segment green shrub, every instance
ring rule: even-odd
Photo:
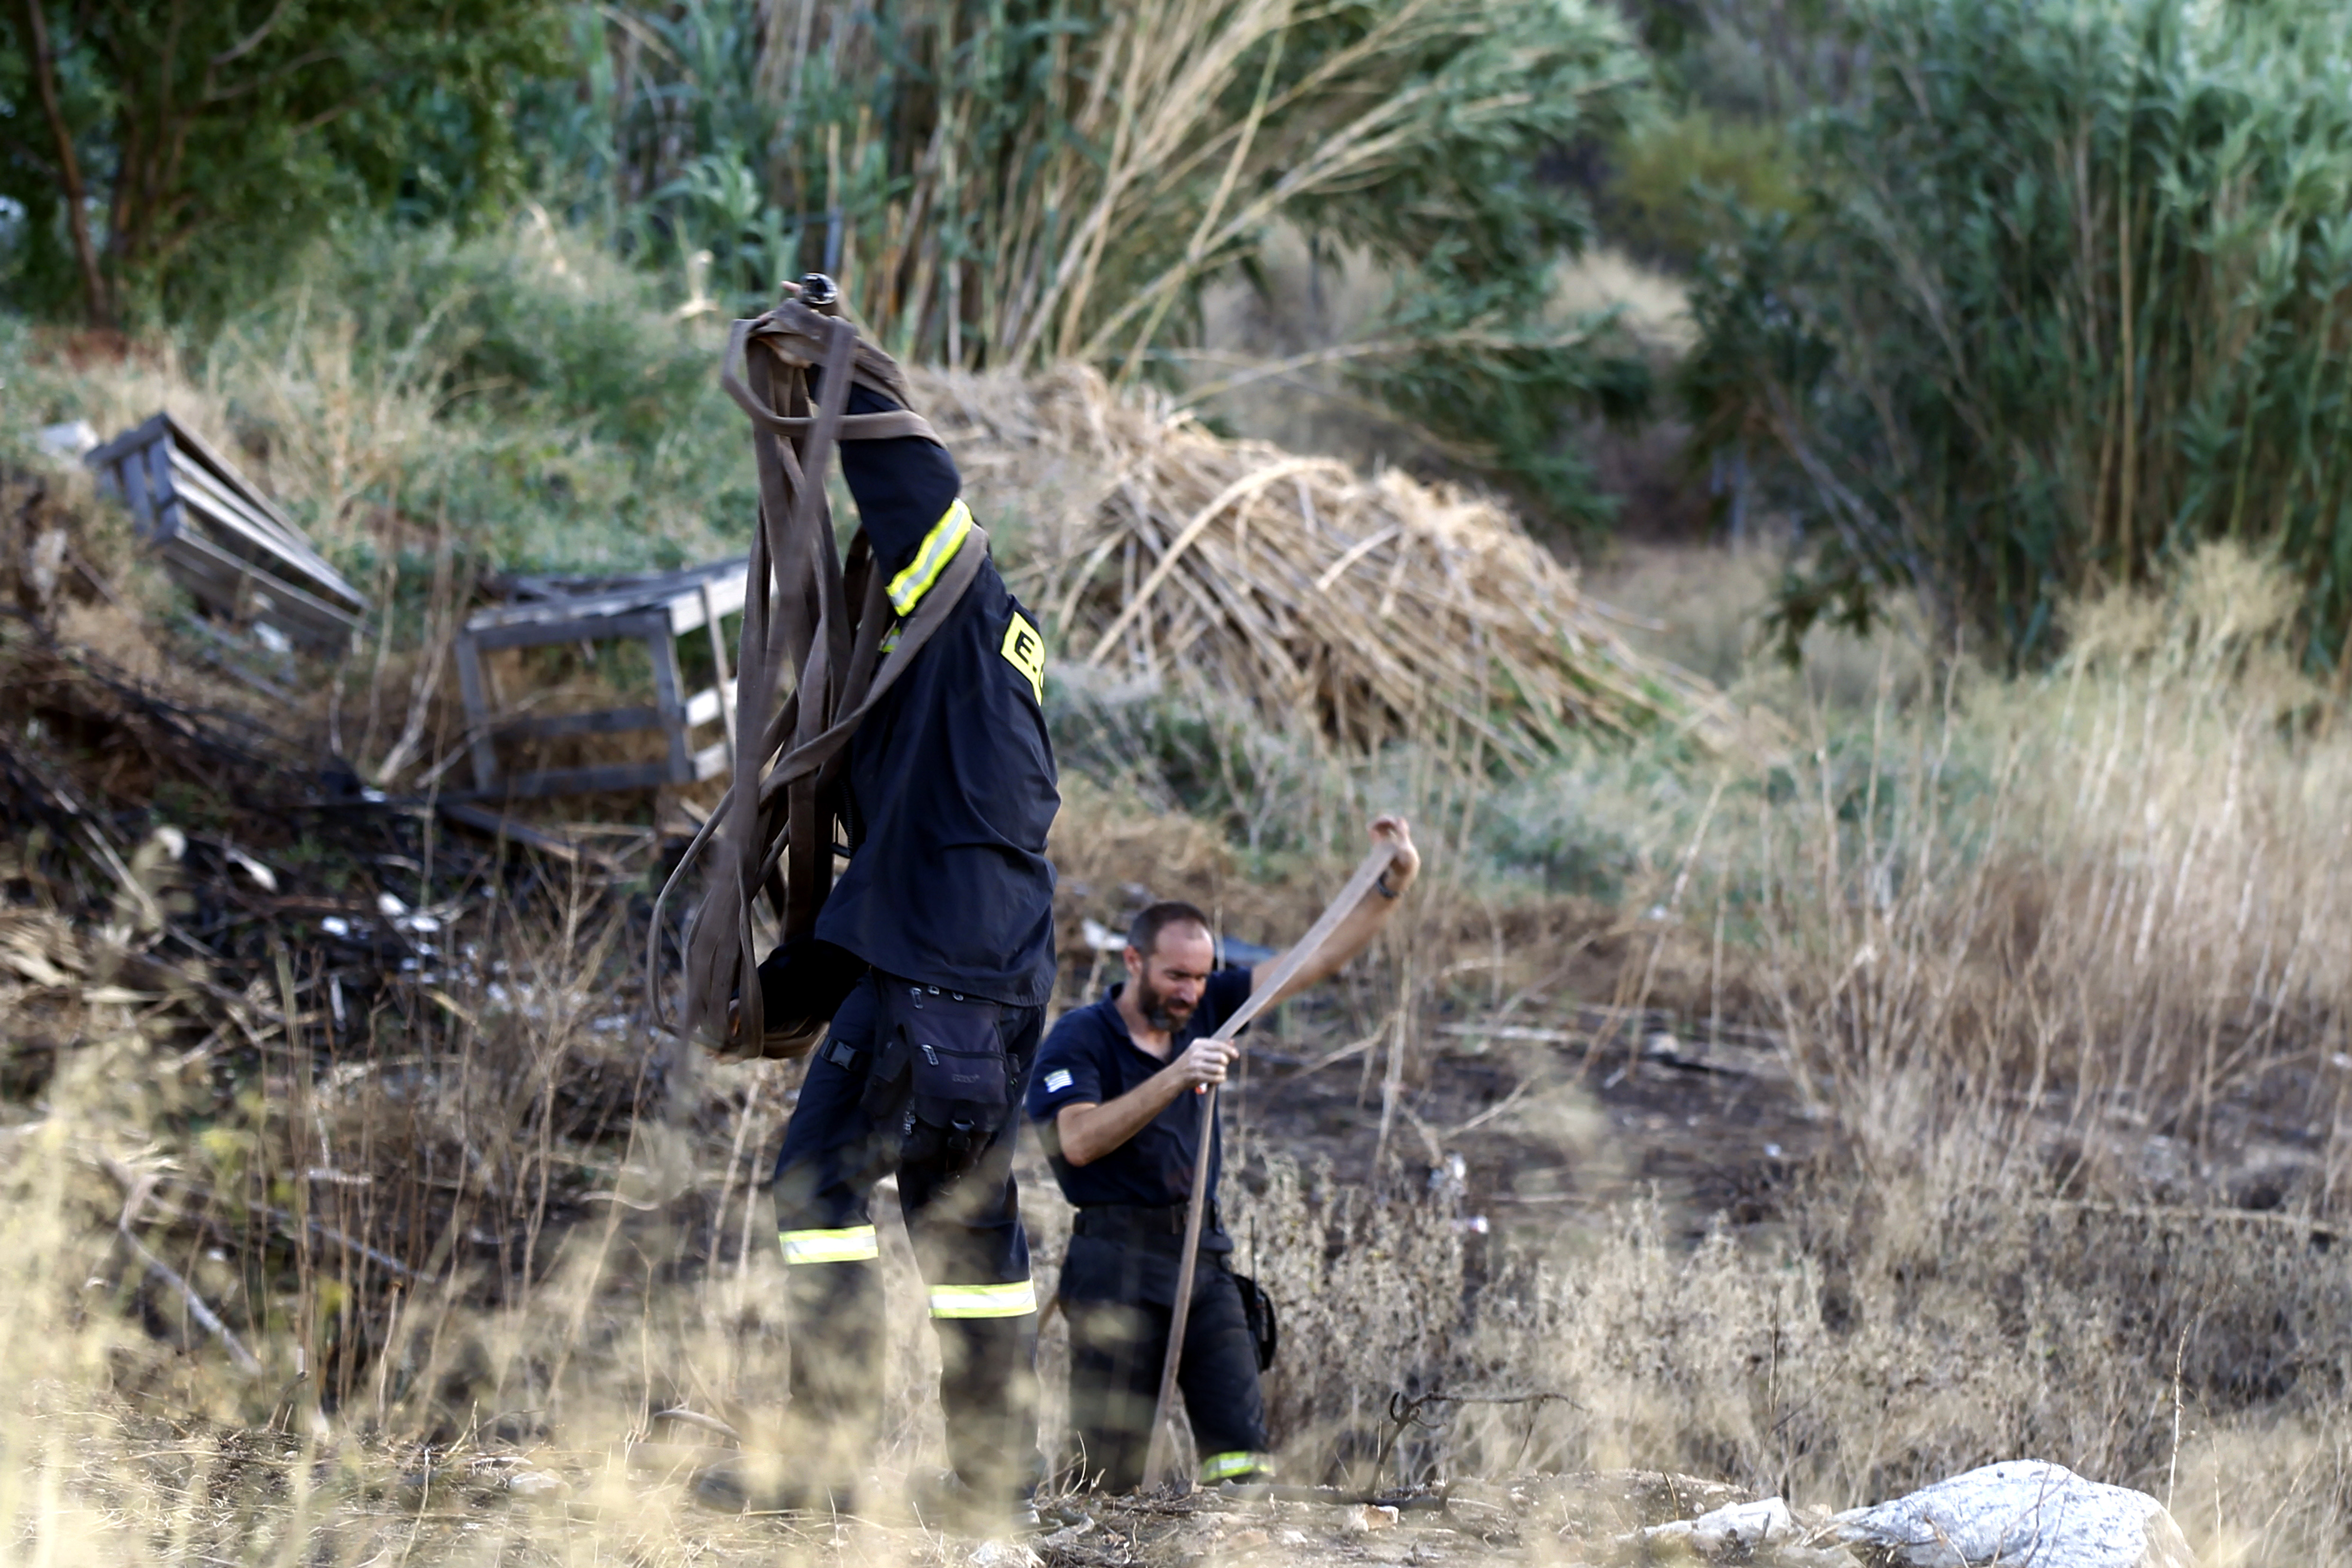
[[[2314,666],[2341,665],[2352,608],[2352,407],[2344,354],[2352,255],[2352,45],[2336,6],[2309,0],[2214,7],[2180,0],[1879,0],[1858,16],[1872,72],[1851,105],[1816,116],[1799,139],[1807,221],[1761,217],[1713,256],[1695,296],[1704,337],[1684,383],[1706,446],[1748,448],[1812,547],[1809,571],[1791,581],[1781,609],[1791,632],[1824,616],[1866,622],[1886,588],[1913,584],[1942,619],[2027,660],[2053,648],[2053,607],[2072,591],[2148,578],[2194,542],[2227,536],[2276,552],[2301,586],[2305,656]]]
[[[756,504],[746,426],[716,380],[721,336],[710,321],[680,321],[659,297],[659,281],[618,262],[597,245],[529,217],[506,229],[462,240],[445,230],[355,220],[301,255],[288,279],[203,350],[205,377],[227,394],[234,419],[263,450],[299,520],[366,569],[383,541],[355,520],[376,508],[424,523],[447,519],[458,550],[480,567],[595,571],[664,566],[737,552]]]
[[[561,59],[555,0],[318,0],[266,6],[131,0],[98,6],[35,0],[0,18],[0,197],[16,208],[0,256],[12,304],[60,313],[77,302],[89,326],[153,325],[163,316],[218,318],[337,214],[359,210],[462,221],[512,190],[518,172],[509,99],[517,75],[546,72]]]
[[[1608,184],[1606,222],[1612,238],[1638,253],[1681,264],[1694,263],[1709,246],[1732,237],[1735,228],[1726,203],[1753,213],[1793,212],[1800,205],[1799,176],[1784,126],[1772,121],[1729,119],[1696,107],[1636,127],[1621,141]]]

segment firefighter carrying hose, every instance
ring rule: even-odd
[[[1052,869],[1044,850],[1060,797],[1042,707],[1044,649],[1034,619],[986,561],[945,620],[857,726],[848,748],[842,818],[851,854],[806,939],[781,947],[758,971],[765,1017],[806,1017],[821,994],[833,1022],[812,1059],[778,1157],[773,1191],[788,1284],[792,1390],[784,1456],[743,1456],[698,1475],[697,1499],[717,1508],[848,1510],[871,1462],[882,1411],[884,1321],[871,1196],[880,1178],[894,1173],[940,1346],[950,1522],[984,1533],[1035,1522],[1028,1499],[1038,1474],[1034,1381],[1037,1306],[1012,1169],[1018,1115],[1053,977]],[[908,625],[973,527],[952,458],[936,439],[909,436],[843,442],[841,465],[899,627]],[[887,414],[899,405],[860,380],[846,405],[850,415]]]
[[[1276,973],[1279,956],[1252,968],[1218,968],[1209,920],[1197,907],[1173,901],[1150,905],[1133,921],[1124,955],[1128,981],[1102,999],[1063,1015],[1036,1058],[1026,1100],[1063,1194],[1077,1209],[1057,1292],[1071,1330],[1069,1409],[1086,1474],[1108,1490],[1129,1490],[1142,1482],[1158,1384],[1171,1326],[1187,1213],[1202,1127],[1195,1092],[1223,1080],[1239,1047],[1210,1037]],[[1271,1304],[1227,1263],[1233,1247],[1214,1208],[1221,1140],[1212,1124],[1206,1214],[1178,1375],[1205,1484],[1263,1478],[1267,1443],[1259,1376],[1273,1351]],[[1370,829],[1396,847],[1386,872],[1267,1005],[1335,973],[1381,931],[1420,865],[1405,820],[1383,816]]]

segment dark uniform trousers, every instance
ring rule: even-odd
[[[1087,1480],[1115,1492],[1141,1485],[1172,1316],[1173,1276],[1181,1256],[1181,1237],[1092,1236],[1074,1235],[1056,1291],[1070,1324],[1069,1415]],[[1221,1253],[1203,1252],[1196,1271],[1179,1378],[1205,1484],[1257,1473],[1265,1462],[1265,1411],[1256,1353],[1239,1289]],[[1100,1211],[1080,1210],[1079,1226]]]
[[[811,1064],[779,1153],[774,1195],[789,1285],[793,1447],[822,1468],[804,1479],[829,1484],[851,1483],[870,1461],[880,1422],[885,1331],[877,1245],[869,1205],[875,1184],[895,1170],[904,1215],[926,1286],[942,1361],[940,1393],[950,1461],[964,1484],[987,1496],[1023,1491],[1037,1478],[1035,1362],[1037,1305],[1012,1168],[1026,1069],[1035,1058],[1043,1008],[1005,1008],[999,1036],[1009,1054],[1010,1101],[973,1163],[955,1173],[940,1159],[902,1163],[900,1121],[870,1116],[862,1105],[874,1059],[875,997],[870,976],[850,992]]]

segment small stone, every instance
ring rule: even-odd
[[[1281,1531],[1277,1539],[1280,1544],[1295,1547],[1309,1545],[1309,1537],[1302,1531],[1293,1529]]]
[[[506,1476],[505,1484],[509,1492],[526,1497],[558,1496],[569,1490],[568,1487],[560,1478],[547,1473],[525,1469],[518,1469]]]
[[[968,1561],[971,1568],[1044,1568],[1044,1560],[1038,1553],[1024,1544],[1013,1542],[991,1540],[982,1543],[972,1551]]]
[[[1269,1533],[1264,1530],[1252,1528],[1236,1531],[1231,1538],[1231,1543],[1236,1547],[1248,1548],[1268,1544]]]
[[[1392,1506],[1367,1503],[1345,1510],[1340,1521],[1342,1530],[1350,1534],[1370,1532],[1391,1529],[1397,1525],[1400,1516],[1398,1509]]]

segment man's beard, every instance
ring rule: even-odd
[[[1154,1030],[1173,1034],[1187,1022],[1194,1010],[1193,1005],[1180,1002],[1159,991],[1146,979],[1138,979],[1138,1011]]]

